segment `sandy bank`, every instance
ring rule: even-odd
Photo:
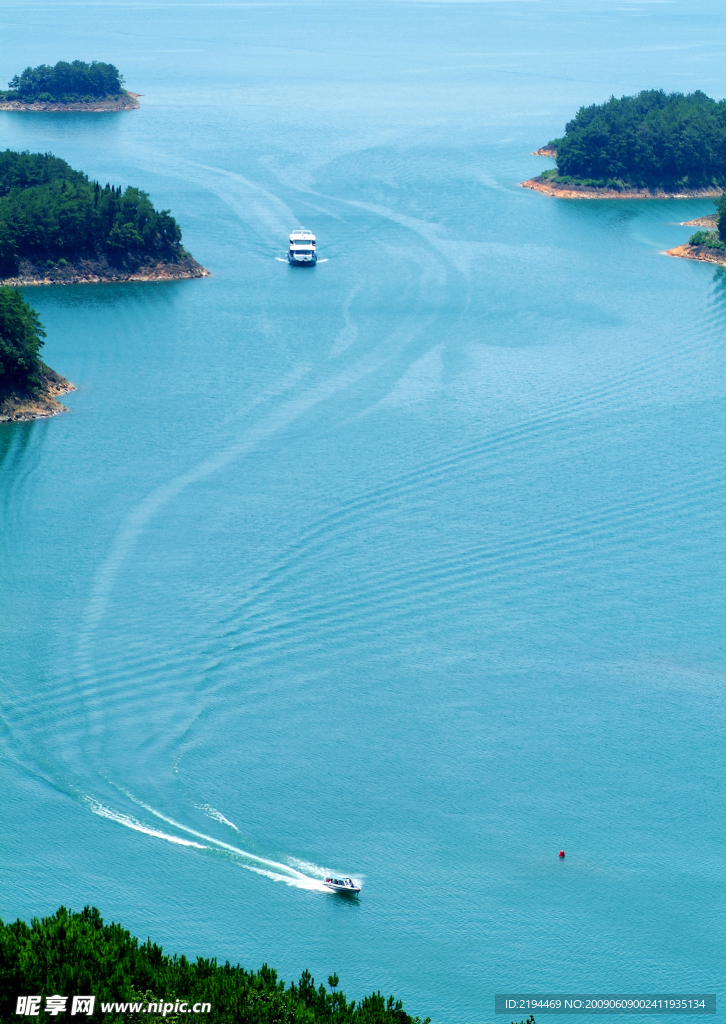
[[[139,108],[138,98],[141,94],[125,91],[119,99],[112,98],[106,99],[64,103],[58,102],[39,102],[29,103],[17,100],[0,100],[0,111],[58,112],[110,112],[135,109]]]
[[[39,393],[32,395],[22,391],[12,392],[0,398],[0,423],[9,422],[27,421],[54,416],[62,412],[69,411],[57,400],[57,396],[76,390],[75,386],[48,367],[43,367],[41,375],[44,386]]]
[[[175,262],[162,262],[149,257],[142,259],[127,256],[116,262],[112,262],[104,255],[88,258],[80,257],[62,266],[41,263],[37,264],[27,260],[20,260],[19,272],[16,277],[0,280],[0,284],[15,287],[37,285],[56,285],[153,281],[166,281],[198,278],[209,276],[209,271],[188,255]]]
[[[715,249],[705,246],[684,244],[666,251],[664,255],[680,258],[688,259],[726,265],[726,250],[720,249]]]
[[[677,192],[669,192],[659,189],[636,189],[620,190],[573,185],[561,185],[539,176],[521,183],[521,187],[529,188],[554,197],[572,199],[653,199],[715,198],[721,195],[723,190],[719,188],[712,188],[696,190],[685,190]]]

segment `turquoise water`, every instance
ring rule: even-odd
[[[307,966],[320,981],[336,970],[349,998],[380,988],[442,1024],[492,1021],[495,991],[724,992],[724,477],[726,273],[714,267],[661,256],[689,235],[677,222],[711,212],[710,201],[564,203],[519,188],[517,183],[552,164],[529,153],[558,133],[579,105],[653,86],[724,96],[724,9],[716,3],[577,2],[365,3],[60,3],[6,0],[1,17],[3,80],[27,64],[74,57],[115,61],[144,105],[134,114],[84,116],[0,114],[0,146],[56,153],[100,180],[141,186],[179,218],[188,248],[213,274],[198,282],[26,289],[48,330],[46,361],[77,384],[68,416],[0,428],[2,524],[0,766],[3,920],[89,904],[171,951],[274,966],[290,981]],[[317,232],[321,264],[306,272],[283,263],[286,234],[301,223]],[[362,879],[360,900],[347,902],[320,890],[326,870]]]

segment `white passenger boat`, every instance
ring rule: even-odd
[[[356,894],[360,892],[360,887],[350,878],[334,878],[330,877],[325,879],[325,886],[336,892],[351,894]]]
[[[315,235],[311,232],[302,228],[291,232],[289,241],[288,260],[291,265],[309,266],[314,265],[317,261]]]

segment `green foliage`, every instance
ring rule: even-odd
[[[49,153],[43,154],[32,154],[28,151],[22,152],[7,150],[0,153],[0,197],[6,195],[13,189],[23,189],[36,185],[46,184],[52,181],[59,180],[87,182],[87,176],[81,172],[73,170],[67,162]]]
[[[21,258],[39,261],[105,252],[113,259],[128,253],[137,256],[152,256],[174,261],[184,254],[181,244],[181,231],[168,210],[156,211],[145,192],[129,186],[124,192],[110,185],[102,187],[51,154],[6,153],[0,153],[0,277],[14,276]]]
[[[581,186],[595,188],[606,188],[611,190],[620,191],[627,189],[630,187],[626,182],[616,179],[601,179],[579,178],[568,175],[558,175],[556,170],[552,170],[543,174],[542,177],[546,177],[555,183],[563,185]]]
[[[715,202],[717,213],[717,226],[719,234],[722,238],[726,238],[726,192]]]
[[[605,103],[581,108],[573,120],[566,125],[564,137],[550,143],[557,148],[557,161],[560,174],[580,179],[615,180],[643,187],[698,188],[726,182],[726,100],[716,102],[700,91],[687,95],[650,90],[633,97],[612,98]]]
[[[569,175],[559,175],[555,172],[551,179],[558,184],[582,186],[598,188],[602,188],[606,186],[610,187],[611,183],[602,179],[580,178]]]
[[[43,101],[70,102],[87,99],[95,99],[110,96],[116,96],[121,93],[123,79],[114,65],[95,61],[90,64],[77,60],[71,63],[60,61],[53,67],[42,65],[35,68],[26,68],[20,75],[16,75],[9,83],[10,90],[16,94],[17,98],[26,102]]]
[[[726,243],[720,240],[718,232],[703,230],[699,230],[692,235],[689,239],[689,244],[694,245],[702,245],[711,248],[726,249]]]
[[[185,956],[165,956],[161,947],[149,940],[142,944],[118,924],[105,925],[95,907],[75,914],[61,907],[54,916],[28,924],[21,921],[6,925],[0,922],[0,1021],[14,1021],[18,995],[96,995],[95,1020],[151,1023],[163,1019],[138,1008],[101,1013],[101,1003],[210,1002],[211,1012],[194,1018],[208,1024],[371,1024],[422,1024],[404,1011],[400,1002],[375,993],[356,1003],[339,992],[327,993],[324,985],[316,986],[309,972],[305,971],[298,983],[287,987],[266,964],[257,973],[211,959],[187,960]],[[165,1022],[190,1020],[188,1015],[166,1015]],[[65,1017],[48,1018],[42,1008],[37,1024],[53,1019],[61,1022]]]
[[[44,343],[45,332],[36,312],[23,299],[17,290],[6,287],[0,287],[0,394],[18,388],[32,391],[42,384],[38,375],[41,366],[39,355],[40,348]]]

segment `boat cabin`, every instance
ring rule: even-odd
[[[289,239],[288,259],[290,263],[315,263],[317,258],[316,253],[316,242],[315,235],[310,231],[301,228],[291,232]]]

